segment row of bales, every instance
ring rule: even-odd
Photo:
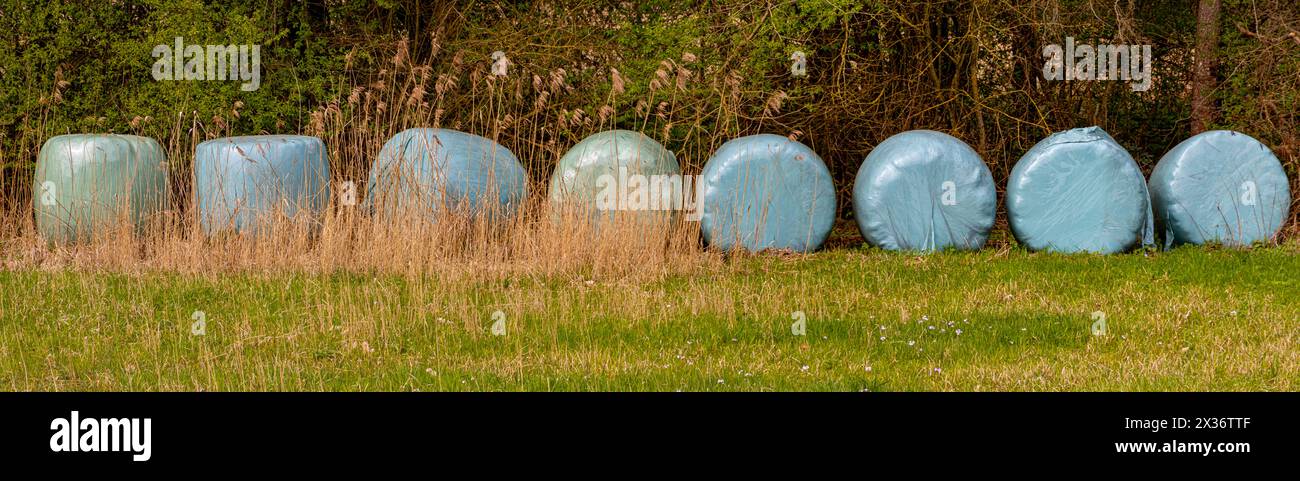
[[[1158,226],[1165,246],[1216,242],[1238,246],[1274,239],[1287,216],[1291,200],[1287,178],[1276,156],[1263,144],[1242,133],[1212,130],[1189,138],[1164,155],[1147,180],[1129,153],[1101,128],[1087,127],[1052,134],[1030,149],[1013,168],[1006,187],[1008,221],[1016,239],[1030,250],[1113,253],[1155,243]],[[719,249],[812,251],[820,247],[830,233],[837,210],[833,180],[821,158],[803,143],[770,133],[736,138],[718,147],[698,176],[684,175],[674,154],[638,131],[614,130],[594,134],[574,146],[559,161],[550,180],[547,199],[553,210],[576,209],[595,224],[624,215],[649,222],[680,217],[698,222],[704,242]],[[889,250],[923,251],[982,248],[994,224],[999,199],[990,170],[975,151],[956,137],[926,129],[894,134],[868,154],[856,175],[852,197],[854,217],[867,243]],[[138,230],[168,205],[168,173],[161,145],[153,139],[127,135],[76,134],[49,138],[39,154],[33,196],[38,233],[54,243],[84,242],[98,231],[130,222]],[[449,210],[467,211],[492,221],[517,215],[528,194],[528,176],[513,152],[487,138],[453,130],[420,128],[401,131],[385,143],[371,167],[360,209],[376,218],[414,211],[434,221]],[[295,135],[256,135],[213,139],[197,145],[193,161],[194,199],[203,234],[261,235],[271,213],[320,224],[338,186],[331,186],[328,153],[320,138]],[[555,215],[556,223],[575,219]]]

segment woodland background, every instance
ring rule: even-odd
[[[201,140],[228,135],[301,132],[325,138],[338,178],[362,179],[382,140],[406,127],[440,125],[494,138],[521,157],[541,193],[558,156],[585,136],[613,127],[644,131],[677,153],[687,173],[698,172],[712,151],[731,137],[764,132],[795,136],[825,158],[840,191],[841,214],[849,217],[849,195],[858,166],[872,147],[891,135],[910,129],[935,129],[958,136],[981,153],[1001,187],[1018,157],[1050,132],[1098,124],[1126,146],[1146,171],[1171,147],[1202,129],[1233,129],[1256,137],[1275,150],[1300,194],[1300,6],[1295,0],[1040,0],[992,1],[838,0],[457,2],[294,0],[237,1],[161,0],[60,1],[0,0],[0,198],[8,213],[28,208],[35,155],[48,136],[78,132],[133,133],[157,138],[167,148],[177,191],[187,189],[193,146]],[[1152,89],[1133,93],[1127,82],[1043,81],[1043,45],[1063,42],[1068,35],[1080,43],[1151,44],[1155,69]],[[237,81],[153,81],[150,50],[179,36],[188,44],[261,44],[262,86],[256,92],[241,92]],[[493,51],[505,52],[512,64],[505,79],[488,75]],[[795,50],[808,53],[808,78],[791,78],[789,57]],[[1286,232],[1295,235],[1299,211],[1294,204]]]

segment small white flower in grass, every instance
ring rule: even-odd
[[[868,366],[870,365],[866,366],[865,366],[864,370],[867,372],[872,372],[872,366]]]
[[[932,370],[936,373],[940,373],[942,372],[941,368],[936,367]]]
[[[1235,317],[1236,316],[1238,315],[1238,311],[1234,310],[1232,310],[1231,312],[1230,310],[1230,315]]]
[[[935,326],[931,325],[932,326],[928,326],[928,330],[934,330],[935,328]]]
[[[884,341],[886,340],[886,336],[881,336],[880,339],[880,341]]]
[[[719,384],[723,384],[725,383],[723,379],[718,379],[717,382]]]
[[[927,321],[929,320],[928,315],[923,315],[921,318],[922,321]]]
[[[913,340],[909,340],[908,342],[908,346],[913,346],[915,345],[915,341]]]
[[[806,372],[809,370],[809,366],[807,365],[803,365],[800,369],[801,372]]]
[[[962,333],[963,332],[962,329],[956,329],[955,332],[956,335],[960,336]]]
[[[885,331],[886,330],[886,326],[882,325],[878,327],[881,331]]]

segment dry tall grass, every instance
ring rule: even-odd
[[[160,139],[171,167],[172,205],[138,235],[126,224],[96,233],[92,241],[76,245],[50,245],[36,233],[30,202],[19,203],[0,215],[0,258],[5,269],[68,269],[124,272],[169,271],[191,273],[272,272],[372,272],[486,278],[521,276],[655,277],[720,264],[721,255],[703,250],[696,225],[677,219],[652,225],[628,218],[593,226],[580,211],[557,219],[546,198],[549,169],[577,138],[614,128],[617,112],[613,106],[626,81],[617,70],[607,71],[610,103],[593,114],[550,108],[549,99],[575,91],[562,67],[544,76],[517,72],[503,77],[491,74],[489,64],[467,62],[465,50],[443,56],[436,34],[428,47],[433,53],[424,63],[413,63],[409,42],[398,42],[388,68],[358,82],[347,95],[311,111],[310,122],[295,133],[320,137],[328,149],[334,194],[319,233],[308,227],[314,219],[271,216],[267,235],[205,237],[197,214],[192,164],[195,148],[201,141],[237,134],[233,126],[246,106],[237,101],[227,114],[201,120],[199,112],[180,112]],[[354,182],[362,199],[372,163],[385,142],[400,131],[415,127],[449,128],[481,135],[506,144],[524,164],[530,176],[529,197],[518,214],[500,223],[454,210],[433,218],[416,211],[390,217],[369,216],[360,206],[340,205],[337,189],[342,182]],[[694,54],[684,53],[680,62],[668,59],[649,81],[651,92],[684,88],[693,76],[682,64],[693,61]],[[673,102],[637,103],[642,128],[677,115]],[[443,123],[446,109],[477,106],[469,122]],[[131,122],[132,133],[145,133],[158,120],[145,117]],[[708,152],[697,152],[682,159],[687,166],[700,166]],[[671,122],[658,132],[661,143],[668,139]],[[727,134],[719,131],[708,144],[721,144]],[[57,134],[35,125],[32,130],[50,136]]]
[[[547,99],[573,90],[562,68],[545,78],[537,75],[491,75],[489,64],[471,65],[464,60],[465,51],[447,57],[433,57],[421,64],[412,64],[407,41],[398,43],[390,68],[358,83],[345,98],[336,99],[310,113],[311,122],[296,133],[321,137],[329,153],[333,197],[318,232],[310,227],[315,219],[269,216],[270,231],[256,236],[205,236],[199,222],[192,169],[194,147],[206,139],[235,135],[230,123],[223,115],[202,123],[196,115],[179,114],[161,141],[171,167],[172,204],[138,235],[126,224],[97,233],[92,241],[76,245],[50,245],[36,233],[30,202],[4,212],[0,228],[0,258],[5,269],[107,270],[116,272],[177,271],[183,273],[284,272],[376,272],[486,279],[508,276],[656,277],[721,264],[722,255],[706,251],[699,241],[698,226],[681,220],[681,216],[655,225],[621,217],[595,226],[580,212],[558,219],[546,198],[549,170],[569,146],[557,138],[581,137],[614,127],[615,111],[609,105],[593,115],[584,112],[563,112],[553,118],[547,109]],[[339,186],[351,180],[357,187],[356,198],[366,197],[364,189],[372,163],[387,139],[408,127],[450,128],[504,142],[501,133],[511,129],[509,147],[530,172],[529,196],[517,214],[505,219],[446,209],[435,217],[420,209],[392,216],[372,216],[361,206],[340,203]],[[653,89],[674,88],[659,78],[673,78],[674,82],[690,82],[690,73],[671,60],[650,81]],[[452,106],[480,105],[471,122],[443,125],[443,113]],[[621,95],[623,79],[610,70],[611,97]],[[245,106],[236,102],[228,116],[236,120]],[[688,165],[703,164],[699,154],[684,159]],[[669,104],[656,106],[659,117],[675,107]],[[651,108],[644,112],[646,125],[653,114]],[[153,119],[140,119],[140,130]],[[436,75],[433,58],[443,72]]]

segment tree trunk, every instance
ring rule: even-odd
[[[1191,97],[1191,130],[1193,134],[1206,131],[1214,120],[1215,108],[1213,101],[1213,92],[1217,84],[1214,68],[1218,39],[1219,39],[1220,0],[1200,0],[1197,15],[1194,66]]]

